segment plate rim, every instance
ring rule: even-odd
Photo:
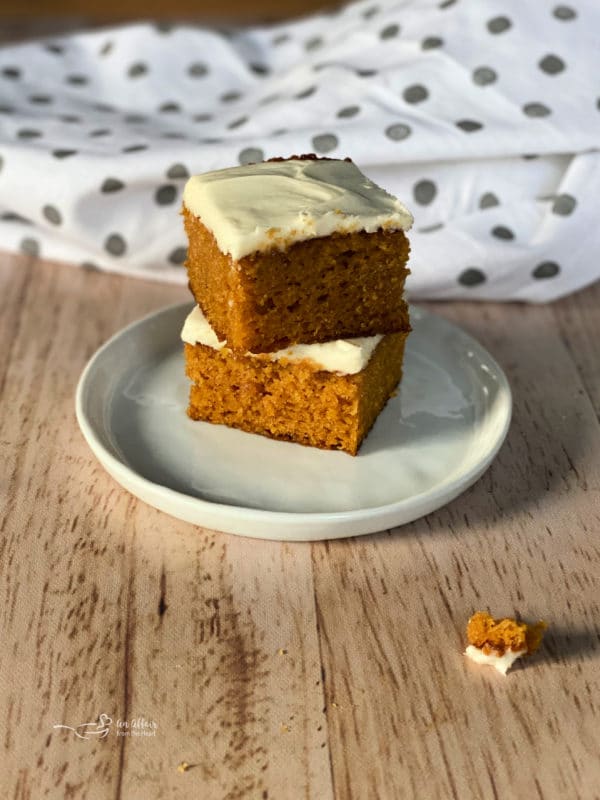
[[[297,512],[260,509],[215,502],[187,494],[155,482],[145,477],[111,453],[101,441],[85,412],[85,400],[90,378],[97,363],[113,344],[152,319],[175,310],[193,306],[192,301],[184,301],[159,308],[130,323],[116,332],[93,353],[81,373],[75,392],[75,408],[77,421],[83,436],[98,461],[121,486],[150,505],[158,508],[129,486],[137,484],[151,493],[157,494],[169,504],[178,503],[218,516],[225,515],[256,523],[262,523],[269,528],[274,525],[290,525],[297,527],[317,524],[341,526],[345,523],[372,522],[395,516],[402,518],[403,509],[426,501],[426,510],[422,510],[402,521],[396,522],[392,527],[407,524],[447,504],[472,486],[492,463],[505,440],[512,420],[513,398],[509,382],[503,370],[494,357],[472,336],[457,325],[415,304],[411,304],[411,310],[429,316],[458,331],[483,351],[499,379],[499,387],[506,400],[505,418],[492,446],[486,453],[485,457],[471,466],[469,470],[450,481],[441,483],[433,488],[385,505],[342,511],[303,511]],[[361,535],[354,532],[318,537],[322,539]],[[239,533],[239,535],[263,538],[273,538],[264,533]],[[386,530],[389,525],[371,526],[364,533]],[[160,508],[165,513],[183,519],[175,513]],[[235,534],[232,528],[219,529]],[[302,536],[302,541],[315,537]],[[122,484],[121,477],[128,483]],[[289,540],[295,537],[284,537]]]

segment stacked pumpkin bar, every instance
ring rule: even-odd
[[[197,304],[184,323],[186,373],[192,381],[188,414],[193,419],[223,424],[262,435],[326,449],[340,449],[354,455],[401,378],[405,340],[410,329],[408,309],[403,296],[409,247],[404,231],[409,229],[413,218],[400,202],[370,181],[350,160],[320,159],[310,155],[251,164],[190,177],[183,194],[183,218],[189,241],[187,268],[190,288]]]

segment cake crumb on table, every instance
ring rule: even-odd
[[[510,618],[502,618],[496,619],[486,612],[477,612],[469,620],[467,626],[467,637],[468,643],[465,653],[470,659],[479,664],[494,666],[498,671],[505,675],[514,662],[520,657],[533,654],[540,646],[547,624],[541,620],[533,624],[529,624]]]
[[[185,761],[183,761],[178,764],[177,769],[178,772],[181,773],[187,772],[190,768],[190,764]]]

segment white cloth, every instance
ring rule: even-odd
[[[184,282],[185,240],[178,211],[187,175],[251,160],[311,152],[334,157],[350,156],[374,180],[401,198],[413,212],[411,296],[434,298],[457,297],[549,301],[599,278],[600,134],[600,2],[593,0],[523,2],[519,0],[365,0],[334,12],[280,25],[220,32],[191,26],[132,25],[4,47],[0,52],[0,247],[143,277]]]

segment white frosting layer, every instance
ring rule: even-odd
[[[492,653],[486,654],[481,650],[473,645],[468,645],[465,652],[468,657],[478,664],[494,666],[498,671],[505,675],[509,669],[518,658],[525,655],[527,651],[525,649],[518,651],[506,650],[503,656],[499,656]]]
[[[374,232],[380,228],[409,230],[413,221],[412,215],[398,200],[368,179],[353,163],[340,160],[291,160],[279,162],[265,162],[216,171],[191,177],[184,188],[183,203],[213,233],[221,251],[236,260],[257,251],[264,251],[274,247],[282,249],[295,242],[326,236],[335,232],[344,233],[360,231]]]
[[[321,370],[343,374],[356,374],[366,367],[375,349],[384,336],[376,334],[375,336],[336,340],[318,344],[299,344],[268,354],[261,354],[261,359],[267,356],[272,360],[286,359],[293,362],[309,360]],[[220,341],[199,306],[195,306],[186,319],[180,336],[184,342],[194,345],[199,343],[220,351],[226,345],[226,341]],[[248,356],[259,357],[257,354],[247,353]]]

